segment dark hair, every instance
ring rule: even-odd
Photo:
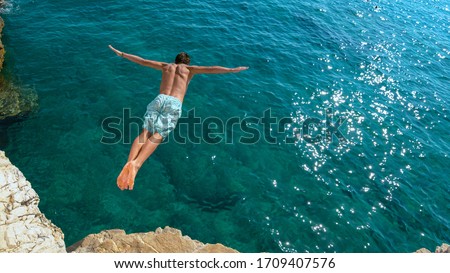
[[[188,65],[190,64],[190,57],[187,53],[183,52],[182,52],[178,54],[175,59],[175,64],[179,64],[182,63]]]

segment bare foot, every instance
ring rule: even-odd
[[[135,178],[139,169],[139,168],[134,162],[130,162],[129,170],[128,181],[127,180],[129,190],[133,190]]]
[[[122,170],[117,179],[117,186],[122,190],[126,189],[127,187],[127,183],[130,170],[129,165],[130,167],[130,162],[129,162],[127,163],[126,163]]]

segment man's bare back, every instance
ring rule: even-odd
[[[162,75],[159,94],[153,101],[148,104],[142,133],[134,140],[127,162],[123,168],[117,179],[117,185],[121,190],[128,189],[133,190],[135,177],[138,171],[144,162],[155,150],[165,137],[174,129],[181,114],[182,103],[191,79],[197,74],[213,74],[236,73],[248,69],[248,67],[243,67],[229,68],[218,66],[194,66],[190,65],[190,56],[183,52],[177,55],[174,63],[168,63],[157,61],[144,59],[138,56],[125,53],[114,48],[110,45],[110,49],[114,51],[117,55],[139,64],[145,66],[161,71]]]
[[[193,74],[185,64],[175,64],[172,63],[163,65],[162,72],[162,77],[160,87],[160,94],[169,95],[178,98],[182,102],[187,90],[189,83],[193,76]]]

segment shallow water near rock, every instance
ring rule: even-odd
[[[39,111],[31,117],[8,126],[4,149],[11,160],[25,175],[41,198],[40,210],[64,232],[67,246],[90,234],[110,229],[123,229],[128,233],[152,231],[159,227],[172,226],[194,239],[207,243],[219,242],[242,252],[412,252],[422,247],[431,249],[450,239],[448,170],[450,146],[448,109],[450,74],[449,5],[444,1],[314,1],[266,1],[240,2],[168,1],[157,3],[153,1],[48,1],[14,0],[2,11],[5,22],[3,41],[7,51],[5,69],[39,94]],[[260,132],[260,140],[251,145],[236,142],[239,138],[251,136],[237,126],[218,134],[224,140],[219,143],[177,143],[173,136],[206,136],[200,125],[189,133],[186,125],[180,126],[144,165],[138,174],[134,190],[121,192],[116,186],[116,178],[127,158],[132,139],[139,133],[139,118],[117,144],[101,143],[106,134],[101,123],[108,117],[122,118],[128,108],[131,117],[142,118],[148,104],[157,94],[161,74],[122,59],[109,50],[108,43],[121,50],[147,58],[171,62],[179,51],[189,52],[195,65],[250,66],[250,70],[237,74],[195,76],[183,104],[183,117],[188,119],[191,108],[199,118],[216,117],[225,122],[231,118],[261,118],[269,108],[274,118],[291,117],[293,127],[299,128],[312,117],[326,122],[328,112],[335,124],[340,116],[346,119],[339,128],[347,142],[326,138],[327,123],[319,123],[308,133],[323,136],[319,143],[308,143],[303,137],[291,145],[283,140],[296,134],[289,129],[277,134],[273,126],[274,145],[263,140],[264,125],[253,119],[245,120],[247,126]],[[122,123],[116,126],[123,134]]]

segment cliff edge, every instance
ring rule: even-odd
[[[444,243],[440,246],[437,246],[435,250],[435,253],[450,253],[450,245]],[[422,248],[418,250],[414,253],[432,253],[431,251],[425,248]]]
[[[236,250],[226,247],[221,244],[205,244],[182,235],[181,231],[170,227],[166,227],[163,229],[159,228],[154,232],[126,234],[124,230],[109,230],[103,231],[98,234],[92,234],[75,244],[67,248],[67,252],[86,253],[237,253]]]
[[[38,207],[39,197],[26,179],[21,171],[10,162],[3,151],[0,151],[0,252],[20,252],[24,253],[37,252],[43,252],[52,253],[65,252],[64,236],[61,230],[49,221],[40,211]]]

